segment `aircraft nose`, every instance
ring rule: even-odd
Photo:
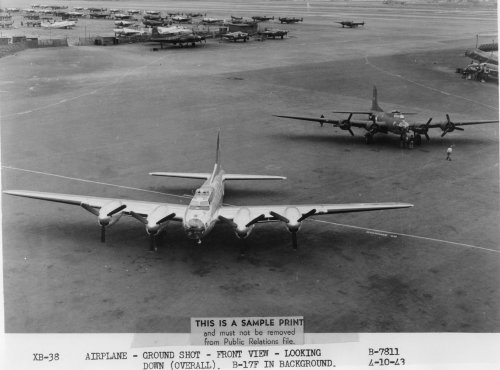
[[[188,221],[188,225],[190,229],[199,230],[204,229],[204,225],[202,221],[200,219],[196,218],[193,218]]]

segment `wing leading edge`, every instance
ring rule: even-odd
[[[183,205],[169,203],[153,202],[140,201],[125,199],[112,198],[96,197],[77,195],[43,192],[20,190],[10,190],[2,192],[9,195],[29,198],[80,206],[83,204],[95,209],[100,209],[106,206],[106,205],[118,202],[126,206],[123,210],[123,214],[131,215],[132,212],[138,214],[146,216],[150,214],[159,207],[167,207],[171,212],[176,214],[173,219],[179,221],[183,219],[187,206]]]

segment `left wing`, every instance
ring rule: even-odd
[[[183,205],[168,203],[152,202],[124,199],[97,197],[86,196],[44,192],[21,190],[8,190],[3,192],[5,194],[48,201],[80,206],[89,211],[89,208],[93,209],[99,213],[99,210],[104,209],[109,205],[118,205],[113,209],[109,209],[110,212],[119,207],[126,206],[118,212],[128,215],[137,214],[146,217],[152,214],[158,207],[165,207],[170,213],[175,213],[174,220],[182,221],[187,206]],[[89,207],[82,206],[84,204]]]
[[[351,120],[352,114],[371,114],[371,112],[334,112],[337,113],[349,113],[350,117],[344,120],[332,119],[326,119],[323,115],[319,118],[309,117],[289,116],[281,115],[273,115],[276,117],[308,121],[321,123],[320,124],[322,127],[324,123],[331,124],[335,127],[341,127],[345,125],[346,128],[351,126],[361,128],[366,128],[368,124],[372,123],[372,121],[366,120],[354,120],[356,121]]]

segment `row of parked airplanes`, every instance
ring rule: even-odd
[[[150,250],[157,250],[156,238],[164,230],[170,221],[181,222],[187,237],[195,240],[199,243],[213,228],[218,223],[229,224],[239,239],[246,239],[257,224],[272,222],[283,222],[291,234],[293,249],[297,248],[297,234],[304,220],[312,216],[331,214],[410,208],[413,204],[396,202],[370,203],[282,205],[244,206],[227,206],[223,201],[225,181],[242,180],[285,180],[283,176],[232,174],[226,173],[221,166],[220,145],[220,131],[218,132],[215,164],[212,172],[195,173],[177,172],[150,172],[152,176],[195,179],[205,180],[201,187],[196,190],[188,205],[170,203],[64,194],[22,190],[5,190],[5,194],[79,206],[95,216],[101,229],[101,241],[105,242],[106,228],[114,224],[124,215],[132,217],[144,225],[150,240]],[[409,123],[401,112],[385,112],[378,103],[376,86],[374,87],[371,109],[367,110],[336,112],[348,114],[348,118],[342,120],[319,118],[277,115],[280,117],[317,122],[321,124],[327,123],[348,131],[353,135],[351,127],[365,128],[367,141],[371,143],[372,135],[382,133],[399,135],[404,142],[411,132],[417,144],[421,142],[420,135],[424,135],[429,141],[428,130],[434,128],[440,128],[443,136],[456,130],[463,131],[461,126],[491,123],[498,123],[498,120],[452,122],[447,114],[445,122],[431,124],[432,118],[424,123]],[[364,120],[352,120],[353,115],[364,115],[368,118]]]

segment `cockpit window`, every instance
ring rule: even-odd
[[[189,210],[198,210],[207,211],[209,210],[209,206],[201,205],[196,205],[192,204],[189,206]]]

